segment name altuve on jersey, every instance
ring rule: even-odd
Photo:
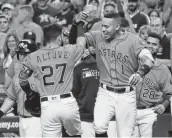
[[[66,51],[50,51],[52,52],[43,53],[39,55],[37,55],[37,63],[40,63],[45,61],[59,58],[68,59],[70,57],[70,53]]]

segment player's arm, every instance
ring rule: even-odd
[[[15,102],[16,101],[8,97],[6,97],[1,107],[0,108],[0,118],[6,113],[14,106]]]
[[[140,59],[142,63],[141,65],[135,74],[132,75],[129,79],[129,84],[133,85],[135,86],[138,82],[142,81],[142,80],[146,74],[150,71],[154,64],[154,59],[150,51],[146,49],[142,49],[138,56]]]
[[[4,85],[5,89],[9,89],[8,88],[10,85],[12,81],[13,76],[15,75],[15,70],[14,72],[15,68],[14,70],[14,63],[15,65],[14,61],[15,60],[13,60],[9,67],[7,71],[7,75],[5,77],[5,84]]]
[[[154,106],[154,111],[159,114],[162,114],[165,110],[170,104],[171,101],[170,101],[172,94],[172,78],[171,73],[167,67],[165,67],[165,69],[163,71],[162,76],[160,80],[161,85],[160,87],[162,92],[164,93],[163,98],[164,98],[163,103],[160,104],[155,107]]]
[[[170,103],[170,99],[172,95],[172,78],[170,70],[166,67],[166,71],[165,69],[164,72],[165,74],[162,75],[166,77],[163,78],[162,76],[163,80],[162,78],[162,92],[166,93],[165,94],[165,99],[163,103],[162,103],[165,107],[166,108]]]
[[[30,86],[28,79],[32,74],[33,72],[31,69],[24,64],[23,63],[21,70],[19,74],[19,83],[22,89],[26,94],[27,95],[28,95],[32,94],[32,90],[33,91]]]
[[[6,91],[5,91],[7,96],[4,101],[0,108],[0,118],[11,109],[14,105],[17,99],[17,94],[15,90],[13,82],[12,82]]]
[[[145,47],[144,44],[140,38],[138,36],[138,38],[134,40],[136,40],[134,44],[133,42],[133,46],[132,49],[135,54],[135,56],[136,56],[139,61],[140,59],[141,65],[138,69],[136,73],[132,75],[129,79],[129,83],[130,85],[134,85],[135,86],[138,82],[142,81],[143,77],[148,73],[153,66],[154,64],[154,59],[151,53],[148,49],[144,48]]]
[[[142,63],[137,72],[140,76],[141,74],[141,77],[144,77],[150,70],[153,66],[154,64],[154,59],[151,53],[148,49],[144,48],[145,49],[142,49],[138,56],[139,56],[139,60],[140,59]]]

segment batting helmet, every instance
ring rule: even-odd
[[[36,51],[37,50],[37,46],[36,43],[35,43],[31,40],[25,39],[21,41],[20,41],[18,45],[17,52],[17,57],[19,60],[19,54],[27,55],[28,54]]]

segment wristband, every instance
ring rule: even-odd
[[[0,119],[4,114],[4,113],[1,109],[0,112]]]
[[[140,76],[141,74],[141,77],[143,77],[150,71],[150,67],[148,65],[144,64],[142,65],[141,65],[137,72]]]

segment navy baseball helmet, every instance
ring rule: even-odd
[[[36,43],[31,40],[25,39],[21,41],[20,41],[18,45],[17,52],[21,54],[28,54],[36,51],[37,49],[37,45],[35,44]]]
[[[30,31],[26,32],[25,32],[23,36],[23,39],[28,39],[34,41],[32,42],[36,42],[36,34],[34,32]]]

